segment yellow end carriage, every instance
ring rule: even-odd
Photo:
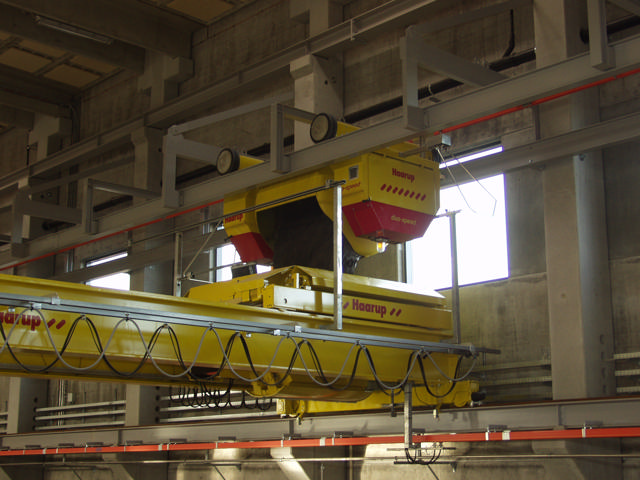
[[[433,159],[404,154],[415,146],[402,144],[333,164],[325,168],[278,183],[235,194],[225,199],[225,227],[244,262],[275,263],[275,270],[191,289],[186,298],[93,288],[80,285],[0,275],[0,323],[3,331],[0,346],[0,370],[7,373],[91,378],[157,384],[205,385],[208,389],[241,389],[256,397],[278,398],[281,413],[296,414],[311,412],[376,408],[403,400],[402,386],[413,383],[413,405],[468,405],[478,388],[476,381],[460,380],[460,359],[478,356],[475,347],[445,343],[452,335],[452,319],[443,297],[434,292],[420,292],[406,284],[346,274],[342,275],[342,330],[335,330],[334,274],[326,269],[327,231],[331,229],[333,201],[330,189],[299,195],[332,182],[343,182],[342,210],[348,271],[352,271],[358,258],[378,253],[387,242],[402,242],[422,236],[438,208],[439,170]],[[224,150],[217,165],[223,174],[259,161]],[[328,116],[320,116],[311,129],[326,138],[354,128],[336,123]],[[303,229],[296,227],[302,217]]]

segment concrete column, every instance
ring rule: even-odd
[[[337,2],[333,0],[296,0],[290,2],[290,17],[300,22],[309,24],[309,36],[314,36],[341,22],[343,17],[342,8],[342,2]]]
[[[163,134],[161,130],[145,127],[135,131],[131,134],[131,138],[134,145],[135,165],[134,163],[134,187],[160,193],[161,189],[162,175],[162,164],[163,160],[162,151],[162,146]]]
[[[156,108],[168,101],[175,98],[179,95],[179,87],[180,83],[193,76],[193,60],[181,57],[171,58],[163,54],[147,50],[146,54],[144,74],[138,80],[138,87],[141,91],[149,93],[151,99],[150,104],[150,108]]]
[[[126,401],[125,426],[154,425],[156,421],[158,401],[160,394],[160,389],[155,387],[136,384],[126,383]]]
[[[11,377],[9,385],[9,395],[7,411],[7,434],[26,433],[34,431],[35,422],[35,409],[39,407],[43,407],[47,405],[47,399],[48,381],[39,379],[16,377]]]
[[[290,72],[294,79],[295,107],[315,113],[328,113],[341,119],[343,113],[343,69],[341,56],[328,59],[309,55],[290,63]],[[331,0],[301,0],[290,2],[290,17],[296,20],[309,23],[309,35],[313,36],[321,33],[338,23],[342,21],[342,6]],[[294,129],[295,141],[295,150],[312,145],[308,125],[297,122]]]
[[[33,128],[29,134],[29,143],[31,151],[35,144],[36,154],[35,158],[30,158],[30,160],[39,161],[60,150],[62,146],[62,142],[63,138],[71,135],[72,121],[68,119],[40,114],[36,114],[34,118],[34,123]]]
[[[290,72],[294,79],[295,107],[315,113],[329,113],[341,119],[343,113],[343,97],[342,62],[338,58],[326,59],[309,55],[290,63]],[[295,139],[295,149],[297,150],[311,145],[312,143],[309,132],[309,127],[306,123],[296,122],[294,131]]]
[[[150,128],[143,128],[134,132],[131,137],[135,150],[134,187],[154,191],[159,193],[161,188],[162,172],[162,131]],[[171,258],[166,261],[159,264],[151,265],[139,270],[131,272],[131,289],[152,293],[173,294],[173,264]],[[150,237],[159,234],[173,227],[173,221],[167,221],[144,229],[142,233],[136,232],[134,239],[141,236]],[[141,249],[147,250],[155,248],[164,243],[171,241],[173,237],[171,235],[137,245],[132,248],[132,254]],[[144,201],[140,199],[136,201]]]
[[[602,159],[601,151],[550,162],[542,173],[545,234],[553,397],[559,399],[594,397],[615,394],[614,366],[612,361],[613,337]],[[579,0],[537,0],[534,4],[534,19],[538,68],[563,60],[584,50],[579,40],[578,30],[587,25],[586,2]],[[584,126],[599,120],[598,91],[573,95],[563,100],[551,102],[539,108],[540,136],[546,137]],[[546,478],[621,478],[621,464],[619,458],[603,463],[581,458],[550,464]],[[562,452],[587,454],[595,446],[586,443],[556,442],[550,447],[554,453]],[[605,448],[617,453],[621,449],[618,441],[597,443],[598,453]],[[544,444],[535,444],[536,451],[545,450]]]
[[[360,259],[356,268],[356,274],[368,277],[378,278],[393,281],[406,282],[406,248],[404,244],[398,244],[396,245],[388,245],[384,253],[365,258]]]
[[[554,399],[591,397],[615,394],[615,384],[612,357],[613,343],[603,178],[601,151],[551,162],[542,173],[545,220],[546,264],[547,268],[553,387]],[[579,0],[538,0],[535,5],[535,28],[539,67],[577,54],[584,48],[579,41],[578,30],[586,24],[586,3]],[[540,133],[542,137],[558,134],[599,121],[599,109],[597,92],[585,92],[560,101],[550,103],[540,109]]]

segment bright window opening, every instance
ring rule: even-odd
[[[442,169],[456,165],[499,153],[503,152],[503,148],[501,145],[489,149],[478,151],[474,153],[452,159],[442,163],[439,167]]]
[[[87,282],[87,285],[98,287],[125,290],[130,290],[130,275],[127,271],[100,277],[91,280]],[[107,256],[98,258],[86,262],[86,267],[91,267],[117,260],[128,256],[127,252],[121,252]]]
[[[439,214],[460,210],[456,217],[459,285],[466,285],[508,277],[508,266],[504,182],[503,174],[478,181],[443,189],[441,195]],[[450,288],[452,284],[451,269],[450,227],[448,217],[439,217],[434,220],[424,237],[408,242],[408,266],[409,282],[427,290]]]
[[[231,280],[232,276],[231,266],[242,262],[239,255],[233,244],[228,244],[216,249],[216,261],[218,267],[216,271],[216,282]],[[257,269],[257,273],[263,273],[272,270],[272,266],[256,265]]]

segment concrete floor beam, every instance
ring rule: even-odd
[[[43,44],[55,46],[57,48],[113,65],[119,66],[138,73],[142,73],[144,66],[145,53],[144,49],[115,40],[109,45],[104,45],[89,39],[73,36],[50,29],[40,27],[32,16],[26,15],[19,9],[8,5],[0,4],[0,30],[24,38],[33,40]]]
[[[137,2],[133,3],[126,0],[93,0],[90,10],[86,8],[86,3],[82,0],[62,0],[52,3],[46,0],[4,0],[0,3],[37,15],[79,28],[146,49],[163,53],[173,57],[182,57],[189,58],[191,54],[191,33],[202,27],[200,23],[186,19],[146,4]]]

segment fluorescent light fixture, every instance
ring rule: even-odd
[[[109,45],[113,43],[113,39],[109,37],[101,35],[97,33],[51,19],[39,16],[35,16],[35,20],[38,25],[58,31],[97,42],[102,44]]]
[[[499,153],[503,151],[503,146],[498,146],[493,148],[476,152],[468,155],[450,160],[441,164],[439,168],[444,168],[453,166],[458,164],[463,163],[481,158]]]

